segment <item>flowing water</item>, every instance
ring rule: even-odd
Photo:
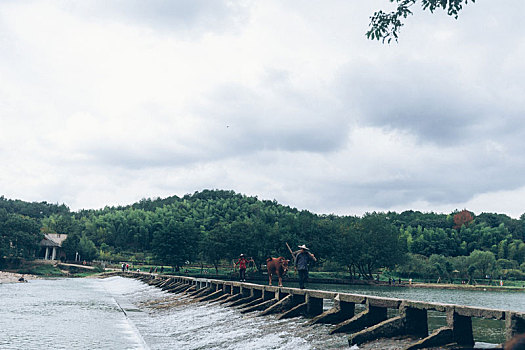
[[[256,313],[242,314],[236,309],[213,304],[196,303],[191,299],[167,293],[134,279],[112,277],[105,279],[76,279],[36,280],[26,283],[0,284],[0,349],[167,349],[288,349],[292,348],[311,349],[348,349],[347,334],[327,335],[331,326],[321,325],[302,327],[306,320],[302,318],[278,321],[274,316],[256,317]],[[521,311],[525,311],[525,301],[522,292],[469,291],[405,288],[375,288],[355,286],[309,285],[310,288],[342,291],[354,293],[402,298],[406,299],[452,303]],[[501,321],[473,320],[477,329],[476,340],[481,342],[496,343],[503,341],[503,327]],[[430,313],[429,320],[431,330],[444,324],[444,314]],[[399,346],[395,341],[376,342],[375,348],[395,348]],[[328,301],[324,308],[331,307]]]

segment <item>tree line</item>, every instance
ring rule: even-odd
[[[230,262],[241,253],[251,256],[260,266],[269,257],[284,256],[290,258],[286,245],[308,244],[319,259],[316,267],[327,270],[345,270],[354,278],[371,278],[379,271],[390,271],[406,277],[434,278],[444,280],[458,278],[470,281],[488,276],[492,277],[521,278],[525,270],[525,218],[513,219],[504,214],[484,213],[477,215],[465,210],[448,214],[422,213],[417,211],[368,213],[361,217],[353,216],[320,215],[282,205],[278,203],[223,190],[205,190],[180,197],[145,199],[131,205],[72,212],[65,206],[7,200],[0,196],[0,257],[15,256],[29,258],[44,233],[56,233],[69,234],[62,246],[70,260],[78,253],[85,259],[150,261],[182,268],[187,262],[218,265],[222,262]]]

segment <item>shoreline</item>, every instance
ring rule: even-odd
[[[471,285],[449,284],[443,284],[421,283],[414,283],[411,285],[402,285],[408,287],[422,288],[443,289],[469,290],[481,290],[486,291],[484,290],[503,291],[525,291],[524,287],[507,286],[503,286],[483,285],[482,284],[476,285]]]
[[[23,276],[26,281],[37,279],[41,279],[41,277],[34,275],[27,274],[23,274],[5,271],[0,271],[0,284],[9,283],[19,283],[19,278]]]

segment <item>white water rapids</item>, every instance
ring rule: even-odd
[[[46,348],[63,349],[215,349],[219,350],[236,349],[349,349],[347,334],[329,335],[330,325],[303,326],[308,321],[301,317],[285,320],[278,320],[273,315],[257,317],[258,312],[242,315],[238,309],[226,307],[217,303],[197,303],[193,299],[168,293],[131,278],[112,277],[105,279],[74,279],[36,280],[25,283],[0,284],[0,349],[42,349]],[[320,286],[313,288],[330,289],[365,294],[442,302],[452,302],[505,309],[525,310],[525,299],[520,292],[513,293],[399,288],[375,288],[367,290],[354,286]],[[477,342],[501,343],[504,330],[502,321],[487,320],[485,324],[477,325],[475,335]],[[408,343],[402,340],[382,340],[362,347],[360,349],[397,349]],[[429,314],[429,325],[434,329],[444,324],[444,316]]]

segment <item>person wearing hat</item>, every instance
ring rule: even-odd
[[[309,262],[314,261],[318,261],[313,254],[309,252],[309,248],[304,245],[299,245],[300,250],[296,256],[295,260],[296,268],[298,273],[299,279],[299,285],[301,289],[305,289],[305,284],[308,279],[308,266]]]
[[[239,280],[242,282],[246,281],[245,279],[246,273],[247,263],[252,262],[253,262],[253,259],[247,259],[244,254],[240,254],[240,258],[239,259],[235,264],[235,266],[239,265]]]

